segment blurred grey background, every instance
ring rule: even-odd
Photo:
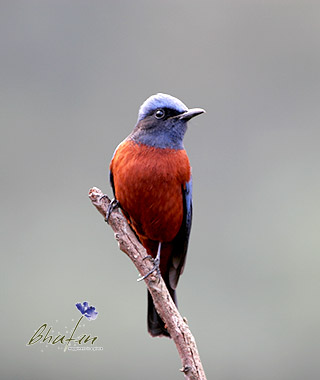
[[[0,5],[1,232],[1,379],[151,379],[181,379],[179,358],[172,340],[152,339],[146,331],[146,291],[144,283],[136,283],[138,273],[126,256],[119,251],[112,233],[87,198],[88,188],[97,186],[110,195],[108,165],[115,148],[131,131],[135,124],[139,106],[147,97],[157,92],[166,92],[179,98],[190,107],[204,107],[208,113],[191,122],[184,142],[193,167],[194,187],[194,218],[186,270],[179,283],[178,294],[180,312],[186,317],[195,336],[208,379],[231,380],[315,380],[320,378],[319,350],[320,330],[319,284],[320,280],[319,198],[320,50],[320,5],[318,1],[258,0],[163,1],[1,0]],[[63,352],[56,347],[42,345],[26,346],[35,329],[45,322],[64,333],[80,315],[73,304],[89,300],[99,311],[97,320],[86,324],[80,332],[98,335],[96,346],[103,347],[101,352]]]

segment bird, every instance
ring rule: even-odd
[[[170,95],[162,93],[158,93],[146,99],[140,107],[137,122],[132,132],[117,147],[111,160],[109,174],[110,181],[114,196],[112,204],[119,206],[132,229],[147,252],[154,259],[155,267],[161,274],[173,300],[177,306],[176,289],[179,278],[184,268],[189,239],[192,220],[192,177],[190,163],[183,144],[183,139],[187,129],[187,122],[194,117],[206,112],[201,108],[189,108],[180,100]],[[156,310],[151,296],[148,291],[148,315],[147,319],[148,331],[151,336],[170,336],[165,325]]]

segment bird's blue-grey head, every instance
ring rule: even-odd
[[[138,116],[138,120],[135,128],[129,137],[131,139],[139,143],[159,148],[183,149],[183,138],[187,128],[187,121],[196,116],[205,112],[203,109],[199,108],[190,109],[182,102],[178,99],[170,95],[159,93],[150,97],[141,105]]]

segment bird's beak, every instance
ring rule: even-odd
[[[206,112],[204,109],[198,108],[188,109],[187,111],[180,115],[179,119],[187,121],[196,116]]]

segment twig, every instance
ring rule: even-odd
[[[171,298],[163,279],[158,277],[156,271],[145,279],[146,284],[151,294],[156,310],[165,323],[168,330],[177,347],[181,360],[183,366],[181,370],[184,374],[185,378],[189,380],[207,380],[204,371],[197,348],[195,340],[188,326],[185,321],[181,316]],[[142,277],[146,274],[154,267],[150,259],[146,259],[147,253],[145,249],[140,243],[128,224],[121,212],[117,209],[112,212],[109,219],[109,223],[113,230],[120,249],[128,255],[135,265]],[[100,189],[95,187],[89,190],[89,197],[94,205],[101,214],[105,217],[110,200],[107,196],[101,197],[103,194]]]

